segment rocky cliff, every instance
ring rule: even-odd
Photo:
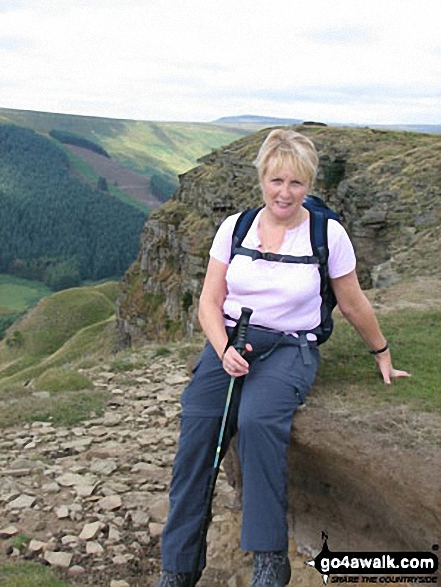
[[[315,191],[340,213],[357,251],[359,277],[364,287],[383,287],[413,275],[441,275],[440,245],[441,195],[441,136],[399,132],[314,126],[292,127],[310,136],[316,145],[320,156],[319,173]],[[269,130],[264,130],[233,143],[200,159],[200,165],[180,177],[180,185],[172,200],[151,214],[145,226],[138,258],[126,274],[122,284],[117,313],[121,343],[174,338],[192,334],[197,327],[197,308],[211,241],[217,228],[226,216],[259,203],[261,199],[256,170],[251,163]]]

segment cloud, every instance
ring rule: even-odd
[[[263,114],[290,118],[313,119],[325,122],[359,123],[366,124],[384,121],[388,123],[402,122],[395,117],[398,111],[403,118],[412,119],[417,123],[424,117],[428,124],[437,124],[439,120],[439,106],[441,95],[435,93],[429,88],[410,88],[404,85],[397,86],[391,85],[362,86],[356,85],[294,86],[282,91],[275,89],[251,91],[244,87],[233,91],[205,91],[198,94],[201,101],[211,104],[215,99],[219,107],[229,105],[232,113],[250,112],[245,109],[248,103],[253,105],[252,114]]]
[[[328,28],[313,30],[306,34],[305,37],[314,42],[327,45],[332,44],[352,45],[353,44],[367,44],[374,43],[377,39],[377,37],[373,31],[366,27],[358,26],[348,27]]]
[[[25,6],[29,3],[29,0],[2,0],[0,3],[0,13],[3,13],[19,10]]]
[[[441,72],[438,22],[439,0],[373,0],[363,4],[350,0],[291,2],[275,0],[269,6],[266,0],[226,0],[216,3],[198,0],[81,0],[1,0],[0,43],[2,66],[0,74],[0,106],[107,116],[119,118],[144,118],[160,120],[210,120],[236,112],[311,118],[327,117],[328,121],[339,108],[347,121],[362,122],[365,115],[382,117],[377,122],[418,122],[432,121],[436,111],[440,112]]]
[[[22,51],[31,47],[32,43],[27,39],[17,37],[7,36],[0,36],[0,51],[14,52],[18,51]]]

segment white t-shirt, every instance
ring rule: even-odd
[[[235,214],[227,218],[220,226],[214,238],[210,252],[210,256],[229,266],[226,274],[227,294],[223,309],[225,315],[238,319],[241,313],[241,308],[246,306],[254,310],[249,323],[272,328],[292,335],[301,330],[311,330],[320,324],[320,276],[317,265],[311,264],[272,262],[261,259],[253,261],[251,257],[237,254],[229,264],[233,229],[240,214]],[[349,238],[345,230],[337,221],[330,219],[328,223],[329,273],[331,278],[336,278],[346,275],[355,269],[356,263],[355,254]],[[312,255],[310,240],[310,223],[308,219],[297,227],[286,231],[284,240],[278,253],[296,256]],[[252,249],[258,249],[261,243],[258,232],[259,212],[243,241],[241,246]],[[231,321],[226,320],[225,324],[234,325]]]

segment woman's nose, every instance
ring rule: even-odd
[[[282,183],[280,187],[280,195],[284,196],[288,196],[289,194],[289,184],[287,183]]]

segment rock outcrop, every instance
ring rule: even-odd
[[[404,275],[441,275],[440,246],[441,191],[439,170],[441,136],[374,130],[311,126],[294,127],[311,137],[319,151],[320,163],[316,192],[340,213],[357,250],[359,276],[364,287],[386,286],[401,280]],[[261,198],[256,171],[252,163],[268,129],[235,142],[200,159],[200,165],[180,177],[180,185],[172,200],[151,214],[145,226],[138,258],[125,275],[117,311],[121,343],[172,338],[192,334],[197,327],[197,307],[211,241],[216,230],[225,217],[242,209],[260,204]]]

